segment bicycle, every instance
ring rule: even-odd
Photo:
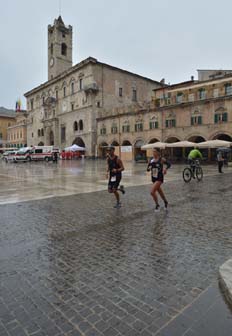
[[[182,175],[183,176],[183,180],[187,183],[191,181],[191,179],[197,177],[195,178],[199,181],[201,181],[203,177],[203,171],[200,165],[200,161],[198,160],[196,160],[192,163],[191,163],[189,167],[184,168]]]

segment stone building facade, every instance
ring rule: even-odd
[[[7,128],[15,123],[15,111],[3,108],[4,107],[0,107],[0,148],[4,148],[8,146],[7,135]]]
[[[158,90],[154,90],[154,94],[153,101],[156,107],[156,111],[163,115],[162,131],[162,140],[169,142],[173,140],[187,140],[197,142],[214,139],[219,139],[232,141],[232,74],[223,75],[211,79],[207,79],[203,81],[191,81],[174,85]]]
[[[128,106],[139,107],[151,100],[153,90],[163,85],[161,83],[113,66],[103,63],[92,57],[86,59],[72,67],[72,26],[66,27],[63,22],[60,16],[52,26],[48,25],[48,81],[26,93],[28,117],[27,126],[27,143],[29,146],[34,145],[53,145],[58,146],[62,149],[75,143],[76,144],[86,148],[86,156],[94,156],[98,155],[97,123],[97,117],[111,115],[112,110]]]
[[[164,86],[155,90],[151,102],[141,108],[130,106],[119,109],[112,109],[107,116],[103,114],[98,118],[98,149],[102,148],[101,155],[104,156],[104,146],[113,144],[117,146],[121,145],[122,157],[132,159],[139,155],[145,154],[141,149],[142,145],[158,141],[169,142],[169,143],[184,140],[199,142],[212,139],[219,139],[232,141],[232,73],[223,73],[219,74],[216,70],[212,78],[213,71],[208,72],[208,78],[205,72],[202,75],[198,69],[200,79],[205,77],[205,80],[194,80],[174,85]],[[179,149],[173,149],[171,154],[174,156],[180,156],[184,153]],[[131,155],[125,154],[123,146],[127,147],[125,152],[130,149]]]
[[[7,146],[12,148],[14,147],[18,148],[27,146],[27,113],[24,109],[20,111],[16,112],[15,121],[12,125],[7,128]]]

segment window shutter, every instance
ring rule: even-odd
[[[214,122],[217,123],[218,123],[218,115],[216,113],[214,117]]]
[[[227,113],[223,113],[222,120],[225,122],[227,122]]]
[[[194,117],[191,117],[191,125],[194,125]]]
[[[199,116],[198,119],[198,124],[201,125],[202,123],[202,116]]]
[[[165,125],[166,123],[166,128],[168,128],[168,120],[166,120]]]
[[[149,125],[150,129],[152,129],[152,122],[150,122]]]
[[[155,124],[155,128],[158,128],[158,121],[156,121]]]

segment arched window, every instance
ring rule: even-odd
[[[74,82],[72,82],[71,85],[71,94],[74,94]]]
[[[73,127],[74,131],[78,131],[78,125],[77,121],[75,121]]]
[[[44,136],[44,131],[45,130],[41,129],[41,136]]]
[[[63,87],[63,96],[66,97],[66,87]]]
[[[40,137],[41,133],[39,128],[38,133],[38,137]]]
[[[83,121],[81,119],[79,122],[79,129],[82,130],[83,130]]]
[[[62,43],[61,46],[61,54],[64,56],[68,55],[67,54],[67,45],[64,43]]]

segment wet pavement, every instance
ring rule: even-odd
[[[113,196],[104,191],[105,187],[103,163],[89,163],[82,168],[79,175],[70,169],[81,169],[79,164],[64,162],[65,167],[41,164],[23,165],[1,165],[1,186],[0,225],[1,229],[0,242],[0,336],[43,335],[53,335],[150,336],[154,335],[181,336],[212,336],[232,334],[232,316],[217,285],[218,267],[231,257],[232,236],[231,221],[232,174],[230,169],[224,174],[216,174],[216,167],[204,168],[205,176],[202,182],[191,181],[188,185],[183,182],[180,174],[182,167],[174,167],[168,176],[164,188],[170,204],[169,212],[156,213],[149,193],[149,179],[144,172],[144,166],[128,167],[124,176],[124,183],[127,187],[126,193],[122,198],[123,205],[121,209],[113,209]],[[29,199],[31,193],[31,201],[21,202],[16,201]]]
[[[106,164],[105,160],[80,160],[66,161],[60,160],[58,164],[41,162],[21,163],[6,163],[0,160],[0,204],[13,203],[21,201],[35,200],[60,196],[65,196],[104,190],[106,189],[107,182],[105,178]],[[125,170],[123,174],[123,184],[127,187],[138,185],[150,184],[150,173],[146,173],[146,163],[137,163],[124,162]],[[178,180],[182,180],[182,172],[185,165],[173,165],[165,177],[166,181]],[[211,165],[203,166],[205,176],[211,176],[217,174],[217,168],[215,164]],[[224,169],[225,173],[232,172],[232,166]]]

